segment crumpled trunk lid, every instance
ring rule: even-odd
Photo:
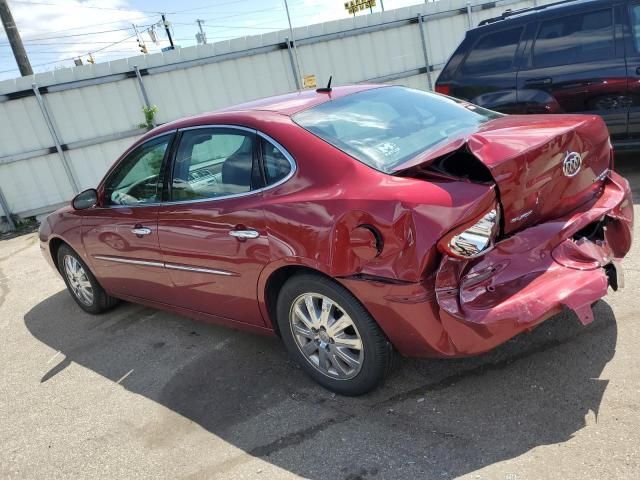
[[[497,186],[503,213],[505,234],[545,221],[562,216],[597,196],[610,167],[612,151],[606,126],[600,117],[583,115],[529,115],[525,116],[506,116],[485,123],[475,132],[426,152],[398,168],[399,174],[409,176],[432,169],[446,174],[447,167],[442,168],[442,159],[447,159],[448,165],[454,166],[457,160],[456,155],[470,155],[481,162],[489,171]]]

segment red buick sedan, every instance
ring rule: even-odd
[[[359,395],[377,386],[388,370],[394,349],[404,355],[422,357],[454,357],[483,353],[569,307],[584,324],[594,320],[590,305],[621,284],[620,259],[630,250],[633,214],[629,183],[612,170],[613,154],[606,127],[599,117],[575,115],[506,116],[448,97],[400,87],[370,85],[323,89],[274,97],[163,125],[146,134],[118,159],[97,188],[84,191],[41,224],[40,237],[43,254],[64,279],[73,299],[88,313],[101,313],[121,299],[170,310],[190,317],[252,331],[280,336],[293,358],[320,384],[340,394]]]

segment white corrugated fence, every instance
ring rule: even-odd
[[[70,200],[76,191],[94,186],[121,152],[145,131],[138,126],[145,120],[142,111],[146,96],[150,104],[159,106],[156,121],[161,123],[261,97],[295,91],[298,86],[293,51],[287,30],[92,65],[68,68],[0,82],[0,215],[12,214],[24,217],[45,213]],[[301,74],[314,74],[321,85],[333,74],[334,85],[363,82],[386,82],[424,89],[434,83],[441,68],[462,39],[470,24],[475,25],[483,19],[500,15],[504,10],[531,7],[536,1],[441,0],[437,2],[297,28],[294,33]]]

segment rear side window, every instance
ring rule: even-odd
[[[498,31],[481,37],[475,44],[463,64],[461,70],[461,74],[472,75],[498,73],[511,70],[514,64],[515,54],[519,43],[523,28],[521,27],[507,30]]]
[[[636,52],[640,54],[640,5],[637,4],[632,6],[631,12],[632,14],[632,26],[634,47]]]
[[[538,67],[545,67],[588,62],[610,58],[615,55],[612,16],[612,9],[606,9],[582,14],[576,14],[566,17],[542,22],[533,49],[533,66]]]
[[[275,184],[285,178],[291,171],[292,165],[280,149],[265,139],[261,138],[261,146],[266,184],[267,186]]]
[[[252,191],[253,165],[253,133],[237,129],[207,128],[197,128],[183,132],[174,162],[171,189],[171,201],[187,201],[223,197]]]

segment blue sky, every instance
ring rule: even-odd
[[[195,34],[198,30],[195,20],[202,19],[209,43],[226,39],[284,29],[288,26],[283,0],[172,0],[8,0],[34,70],[40,72],[73,65],[73,57],[81,57],[85,62],[90,52],[97,63],[140,54],[132,24],[137,24],[150,54],[168,45],[163,29],[156,27],[158,45],[152,42],[147,29],[160,20],[160,12],[166,12],[176,44],[184,47],[196,44]],[[344,0],[288,0],[293,26],[301,26],[350,16],[344,9]],[[0,27],[0,80],[20,76],[4,31]],[[385,10],[423,2],[418,0],[383,0]],[[380,0],[374,10],[380,11]]]

